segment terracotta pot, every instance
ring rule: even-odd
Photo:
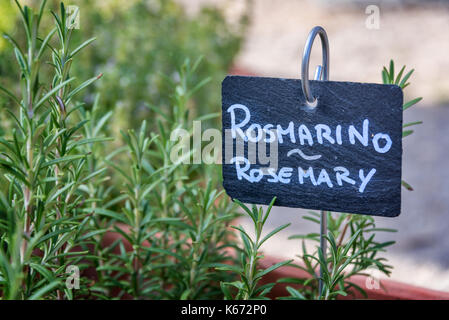
[[[368,299],[381,300],[449,300],[449,292],[438,291],[415,286],[387,279],[380,279],[380,289],[370,289],[366,287],[367,280],[367,276],[354,276],[349,280],[364,289],[368,296]],[[289,266],[279,268],[263,277],[261,284],[268,283],[272,283],[282,278],[307,278],[311,276],[305,271]],[[129,243],[118,233],[112,230],[106,233],[102,245],[109,246],[120,237],[123,241],[127,251],[132,249]],[[285,288],[289,286],[298,288],[298,285],[294,285],[279,283],[274,286],[269,295],[272,299],[289,295]],[[260,263],[260,267],[264,269],[284,260],[274,257],[266,256]],[[346,297],[341,296],[341,299],[366,299],[363,295],[355,289]],[[117,227],[128,233],[127,226],[121,225]],[[230,252],[232,257],[235,253]],[[143,244],[148,246],[149,244]]]
[[[364,289],[368,295],[368,299],[383,300],[449,300],[449,292],[445,292],[418,287],[387,279],[380,279],[380,289],[368,289],[365,284],[369,281],[366,276],[354,276],[349,280]],[[262,283],[272,283],[282,278],[292,277],[301,278],[307,278],[311,276],[304,271],[290,266],[286,266],[277,269],[267,275],[262,279]],[[285,288],[289,286],[298,288],[298,286],[280,283],[275,285],[270,294],[270,298],[275,298],[289,295]],[[260,262],[261,268],[267,268],[283,260],[276,258],[267,256]],[[363,295],[355,289],[351,294],[346,297],[342,297],[342,299],[366,299]]]

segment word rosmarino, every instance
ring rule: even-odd
[[[240,104],[234,104],[227,109],[231,118],[231,129],[224,129],[224,134],[218,129],[210,128],[202,131],[201,121],[193,121],[193,133],[181,128],[173,130],[170,137],[171,142],[177,142],[171,151],[170,158],[173,163],[194,164],[222,164],[222,139],[224,135],[225,141],[224,147],[225,153],[225,163],[229,164],[235,162],[235,158],[244,156],[245,144],[247,145],[249,163],[269,164],[269,168],[277,168],[278,158],[278,146],[288,139],[292,143],[297,143],[302,146],[307,145],[312,146],[316,143],[322,145],[328,143],[341,145],[345,142],[343,137],[347,137],[349,143],[353,145],[357,142],[366,147],[371,143],[377,153],[387,153],[393,144],[388,134],[383,133],[369,134],[369,119],[364,119],[360,130],[354,125],[349,125],[345,131],[342,125],[336,125],[334,132],[327,124],[317,124],[311,129],[304,124],[297,124],[297,129],[293,121],[289,122],[288,126],[283,127],[279,124],[267,124],[263,125],[255,123],[247,126],[251,117],[249,109],[245,106]],[[236,121],[236,113],[239,109],[246,115],[242,121]],[[305,160],[313,160],[312,157],[304,156]],[[266,153],[268,143],[270,152]],[[234,153],[234,139],[236,147]]]

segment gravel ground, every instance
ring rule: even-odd
[[[268,0],[256,0],[252,17],[252,24],[249,30],[247,40],[237,60],[237,65],[253,71],[261,75],[299,78],[302,52],[308,32],[316,25],[322,25],[328,33],[330,48],[330,79],[338,81],[380,82],[380,69],[393,58],[398,66],[406,65],[416,69],[411,85],[405,93],[411,97],[424,96],[428,106],[449,101],[449,61],[448,57],[449,47],[449,5],[438,7],[431,5],[404,9],[380,6],[380,27],[377,31],[365,28],[366,18],[365,7],[346,7],[339,5],[324,5],[324,1],[285,0],[280,1]],[[321,62],[320,41],[316,41],[312,56],[310,68],[313,74],[315,66]],[[327,3],[340,3],[343,1],[330,1]]]
[[[253,0],[254,5],[251,11],[251,24],[242,50],[235,63],[240,67],[260,75],[299,78],[302,52],[308,32],[316,25],[322,25],[328,33],[330,45],[330,79],[338,81],[380,82],[380,69],[393,58],[400,68],[404,64],[416,69],[411,86],[407,90],[406,94],[411,97],[424,96],[428,106],[435,104],[449,103],[449,58],[449,2],[444,2],[401,0],[403,1],[358,0],[366,5],[343,5],[358,1],[339,0]],[[231,21],[235,20],[244,8],[245,0],[179,0],[191,12],[197,11],[202,4],[215,5],[222,7]],[[365,9],[367,4],[377,4],[380,10],[380,29],[366,29],[367,16]],[[310,69],[314,72],[315,66],[322,60],[319,40],[313,49]],[[393,4],[419,2],[414,6],[402,6]]]

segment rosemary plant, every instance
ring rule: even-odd
[[[252,299],[266,299],[265,295],[268,294],[276,283],[268,283],[261,286],[257,286],[259,280],[267,274],[293,261],[293,260],[284,261],[262,270],[258,268],[258,261],[263,258],[260,248],[266,241],[279,232],[288,227],[291,223],[282,225],[276,228],[262,238],[263,227],[268,217],[276,198],[273,199],[264,214],[262,207],[253,206],[251,210],[245,205],[239,201],[235,200],[240,206],[249,216],[253,222],[255,234],[255,239],[251,238],[249,234],[240,226],[233,226],[233,228],[239,231],[243,245],[240,255],[240,264],[235,266],[223,265],[217,266],[217,270],[226,271],[231,271],[237,274],[241,279],[233,282],[222,282],[221,287],[226,299],[241,299],[245,300]],[[232,289],[238,289],[234,295]]]
[[[177,130],[183,130],[188,135],[183,138],[189,143],[193,133],[192,122],[188,117],[188,104],[193,93],[207,83],[207,79],[190,89],[190,79],[200,63],[200,59],[193,64],[187,59],[179,71],[179,80],[166,79],[173,88],[172,107],[167,113],[154,106],[148,106],[161,116],[157,121],[158,132],[148,135],[145,120],[138,134],[131,130],[122,134],[126,146],[109,155],[107,162],[117,172],[122,175],[125,184],[121,195],[112,201],[118,204],[124,202],[119,211],[101,208],[94,212],[119,222],[112,228],[122,236],[113,245],[115,249],[109,248],[103,265],[97,268],[97,272],[106,272],[104,286],[119,289],[118,297],[137,298],[203,299],[208,298],[216,298],[220,296],[219,282],[231,278],[226,273],[218,274],[213,271],[211,264],[228,260],[226,249],[229,245],[227,224],[237,216],[233,207],[220,192],[212,186],[218,183],[211,178],[207,186],[203,185],[204,166],[186,164],[192,156],[192,152],[172,162],[170,158],[178,143],[168,133]],[[118,157],[122,151],[127,153],[127,157]],[[124,161],[132,163],[128,167]]]
[[[0,138],[1,149],[0,166],[3,174],[2,179],[8,191],[0,194],[0,271],[0,291],[5,298],[13,299],[20,298],[73,298],[72,289],[65,285],[65,275],[68,265],[81,266],[81,256],[88,252],[78,250],[86,238],[82,233],[91,218],[83,209],[91,200],[85,190],[85,184],[100,172],[89,172],[87,164],[91,155],[84,149],[85,145],[107,140],[103,137],[93,136],[88,138],[81,132],[87,121],[82,113],[83,105],[74,103],[75,95],[100,77],[96,76],[74,87],[75,79],[70,76],[71,67],[76,56],[89,42],[83,43],[73,50],[71,46],[72,29],[67,28],[66,13],[62,3],[59,15],[52,12],[56,26],[42,40],[39,27],[47,3],[43,0],[39,10],[36,14],[27,6],[23,7],[16,1],[22,20],[26,36],[26,45],[23,49],[11,36],[4,36],[12,44],[20,73],[21,95],[16,95],[10,90],[0,86],[1,91],[10,98],[11,105],[5,110],[16,125],[8,135]],[[53,76],[46,84],[40,74],[44,56],[50,51]],[[56,47],[51,44],[54,34],[57,34]]]

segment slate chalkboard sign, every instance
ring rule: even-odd
[[[230,197],[248,203],[269,204],[273,197],[278,197],[274,205],[392,217],[400,215],[402,140],[402,114],[403,94],[401,88],[395,85],[389,85],[326,81],[310,81],[311,89],[318,102],[314,109],[306,105],[300,80],[256,77],[227,76],[222,84],[223,166],[223,186]]]

